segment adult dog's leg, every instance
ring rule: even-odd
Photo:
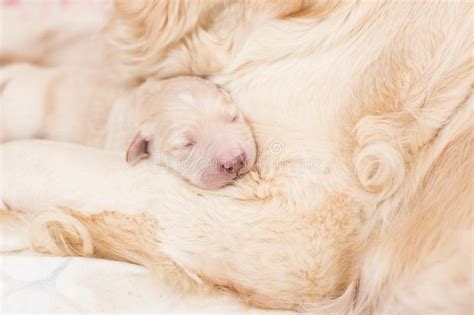
[[[320,300],[334,293],[335,287],[344,288],[340,281],[347,276],[351,255],[340,248],[349,247],[355,227],[350,201],[342,196],[336,196],[320,207],[326,212],[322,218],[317,212],[299,213],[275,201],[240,201],[204,192],[194,192],[184,182],[163,170],[151,169],[145,162],[129,168],[120,155],[75,145],[31,140],[3,144],[3,201],[12,208],[33,213],[33,245],[37,248],[64,254],[94,255],[131,261],[144,264],[160,272],[164,272],[175,282],[197,285],[202,282],[206,287],[224,287],[233,291],[254,305],[276,308],[299,309],[306,303]],[[335,266],[340,269],[320,269],[321,264]],[[341,215],[347,218],[341,222]]]

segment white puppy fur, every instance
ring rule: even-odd
[[[472,97],[472,4],[459,2],[261,1],[137,1],[117,1],[109,29],[119,59],[133,79],[188,74],[211,75],[211,80],[224,86],[252,124],[260,151],[256,170],[221,191],[193,192],[167,173],[156,174],[156,184],[148,190],[149,174],[141,168],[126,168],[120,157],[66,144],[25,142],[3,145],[3,199],[8,209],[34,213],[63,206],[58,212],[33,220],[33,240],[37,248],[57,254],[93,255],[142,263],[182,288],[226,288],[252,305],[331,314],[351,313],[362,314],[466,314],[472,311]],[[96,173],[86,172],[84,164]]]
[[[127,161],[133,163],[145,156],[149,158],[149,165],[163,165],[173,170],[194,184],[204,188],[214,189],[228,184],[240,174],[244,174],[253,166],[256,156],[255,142],[249,126],[228,95],[211,83],[197,77],[181,77],[165,80],[149,80],[133,90],[117,83],[111,78],[98,71],[89,71],[76,68],[43,68],[25,64],[9,66],[2,69],[2,84],[1,103],[3,115],[3,126],[0,134],[4,141],[37,137],[78,143],[125,152]]]

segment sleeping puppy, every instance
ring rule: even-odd
[[[231,183],[236,177],[249,171],[256,159],[256,145],[250,128],[227,94],[206,80],[195,77],[181,77],[165,80],[150,80],[135,88],[127,88],[114,83],[114,79],[99,71],[87,71],[75,68],[42,68],[25,64],[10,66],[2,69],[1,90],[1,105],[3,114],[1,134],[2,141],[25,138],[42,138],[79,143],[111,150],[124,150],[128,162],[132,164],[145,157],[154,163],[165,166],[179,174],[193,184],[206,189],[215,189]]]

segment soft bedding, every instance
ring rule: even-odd
[[[28,254],[1,254],[1,302],[0,313],[23,313],[27,312],[42,313],[58,312],[65,313],[95,313],[99,312],[112,313],[188,313],[192,312],[203,313],[237,313],[241,314],[274,313],[250,308],[229,297],[224,296],[214,297],[182,297],[171,291],[164,285],[156,281],[148,270],[143,267],[127,263],[99,259],[60,257],[47,257]]]
[[[232,297],[224,294],[212,296],[206,295],[183,296],[155,278],[149,270],[141,266],[128,263],[109,260],[77,257],[59,257],[45,256],[32,252],[22,233],[9,227],[0,226],[0,313],[99,313],[198,313],[207,314],[211,313],[266,314],[292,314],[288,312],[278,312],[252,308]]]

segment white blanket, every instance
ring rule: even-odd
[[[180,296],[164,284],[157,281],[149,271],[141,266],[120,262],[97,259],[70,257],[52,257],[38,256],[29,254],[4,254],[0,256],[1,275],[0,290],[1,294],[0,307],[0,314],[24,312],[44,313],[58,312],[65,313],[95,313],[99,312],[110,313],[218,313],[237,313],[242,314],[277,313],[249,308],[230,296],[198,296],[186,297]]]
[[[42,256],[29,250],[29,244],[19,226],[7,225],[5,220],[0,226],[0,314],[33,312],[38,313],[162,313],[179,313],[226,314],[230,313],[247,314],[290,314],[286,312],[278,312],[255,309],[244,304],[234,297],[223,293],[219,295],[182,296],[167,285],[161,282],[148,270],[144,267],[128,263],[100,259],[73,257],[60,257]]]

